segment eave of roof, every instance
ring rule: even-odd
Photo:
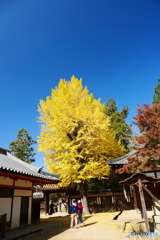
[[[15,175],[27,177],[31,178],[36,179],[46,180],[50,182],[59,182],[59,175],[53,174],[48,173],[43,171],[40,171],[42,168],[37,167],[27,163],[19,159],[8,152],[5,154],[7,155],[0,153],[0,171],[3,172]]]
[[[108,160],[108,164],[112,165],[119,164],[128,164],[127,158],[135,155],[138,151],[139,150],[132,150],[132,151],[123,156],[119,157],[120,158],[110,159]]]
[[[144,173],[134,173],[134,174],[124,180],[119,182],[120,184],[125,185],[131,185],[136,184],[138,179],[142,179],[143,182],[159,182],[160,180],[160,179],[149,176],[148,176]]]
[[[10,178],[14,179],[18,179],[27,180],[33,182],[35,185],[36,183],[41,185],[44,184],[42,185],[47,184],[56,184],[56,186],[59,182],[59,180],[57,180],[42,178],[36,177],[29,175],[18,173],[13,173],[12,171],[4,170],[5,171],[0,170],[0,176],[10,177]]]
[[[128,164],[128,160],[127,160],[128,158],[133,156],[140,151],[138,150],[141,149],[145,147],[147,145],[145,144],[141,144],[141,145],[137,147],[140,149],[136,150],[134,149],[130,151],[130,152],[125,155],[118,158],[113,159],[109,159],[108,162],[109,165],[124,164],[122,165]]]

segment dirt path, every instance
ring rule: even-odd
[[[119,221],[111,221],[118,213],[107,213],[109,212],[103,213],[98,213],[85,217],[85,226],[77,229],[73,228],[73,229],[69,228],[70,224],[70,216],[66,216],[66,214],[59,214],[42,218],[40,224],[36,225],[29,226],[24,228],[13,230],[6,234],[6,239],[9,240],[22,240],[20,239],[27,240],[131,240],[137,240],[144,239],[151,240],[149,239],[155,240],[160,239],[159,237],[157,238],[151,237],[143,238],[131,237],[130,234],[131,230],[129,229],[125,232],[123,232],[123,219],[131,219],[141,217],[136,215],[134,210],[129,210],[124,212],[118,217]]]
[[[59,216],[53,215],[53,217],[49,216],[49,217],[42,218],[40,224],[36,225],[32,225],[32,226],[14,230],[11,231],[6,234],[6,239],[18,240],[22,239],[27,240],[93,240],[120,240],[121,238],[121,231],[112,221],[111,223],[112,218],[117,214],[115,213],[98,213],[90,216],[86,216],[84,221],[85,225],[84,227],[80,227],[77,229],[73,228],[73,229],[69,228],[70,224],[70,216]]]
[[[77,229],[69,229],[51,238],[48,239],[53,240],[99,240],[97,239],[104,240],[112,240],[116,239],[117,240],[121,239],[121,230],[117,228],[114,224],[108,224],[108,217],[106,213],[101,213],[103,214],[96,214],[87,218],[87,216],[85,222],[85,226]],[[110,219],[112,219],[111,213],[110,215]]]

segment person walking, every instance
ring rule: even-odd
[[[78,223],[80,226],[84,226],[83,221],[83,208],[81,200],[78,200]]]
[[[52,215],[54,212],[54,206],[53,201],[51,201],[50,206],[50,210],[49,214]]]
[[[78,218],[77,220],[77,214],[78,208],[76,202],[75,198],[74,200],[73,198],[72,203],[70,206],[71,221],[70,227],[73,228],[75,223],[75,228],[77,228],[77,222]]]

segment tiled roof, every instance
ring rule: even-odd
[[[121,184],[126,184],[131,185],[129,184],[134,184],[140,179],[142,179],[143,183],[148,182],[159,182],[159,178],[152,177],[143,172],[137,172],[135,173],[129,177],[124,180],[119,182]],[[151,170],[150,172],[152,173],[153,171]]]
[[[5,153],[7,154],[4,154],[0,153],[0,171],[5,171],[16,174],[22,175],[26,175],[29,177],[37,178],[46,180],[55,181],[59,181],[59,175],[48,173],[40,170],[43,169],[27,163],[19,159],[8,152]]]
[[[136,150],[134,149],[125,155],[118,158],[113,159],[109,159],[108,162],[108,164],[112,165],[115,164],[128,164],[127,158],[130,157],[134,156],[138,151],[139,153],[139,150],[147,146],[146,145],[145,143],[138,146],[134,146],[138,149]]]
[[[131,151],[125,155],[118,158],[113,159],[109,159],[108,162],[108,164],[112,165],[117,164],[128,164],[127,158],[135,155],[139,150],[133,150]]]

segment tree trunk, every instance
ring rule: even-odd
[[[86,182],[82,183],[80,185],[80,193],[81,199],[85,214],[90,214],[88,206],[87,194],[86,187]]]

